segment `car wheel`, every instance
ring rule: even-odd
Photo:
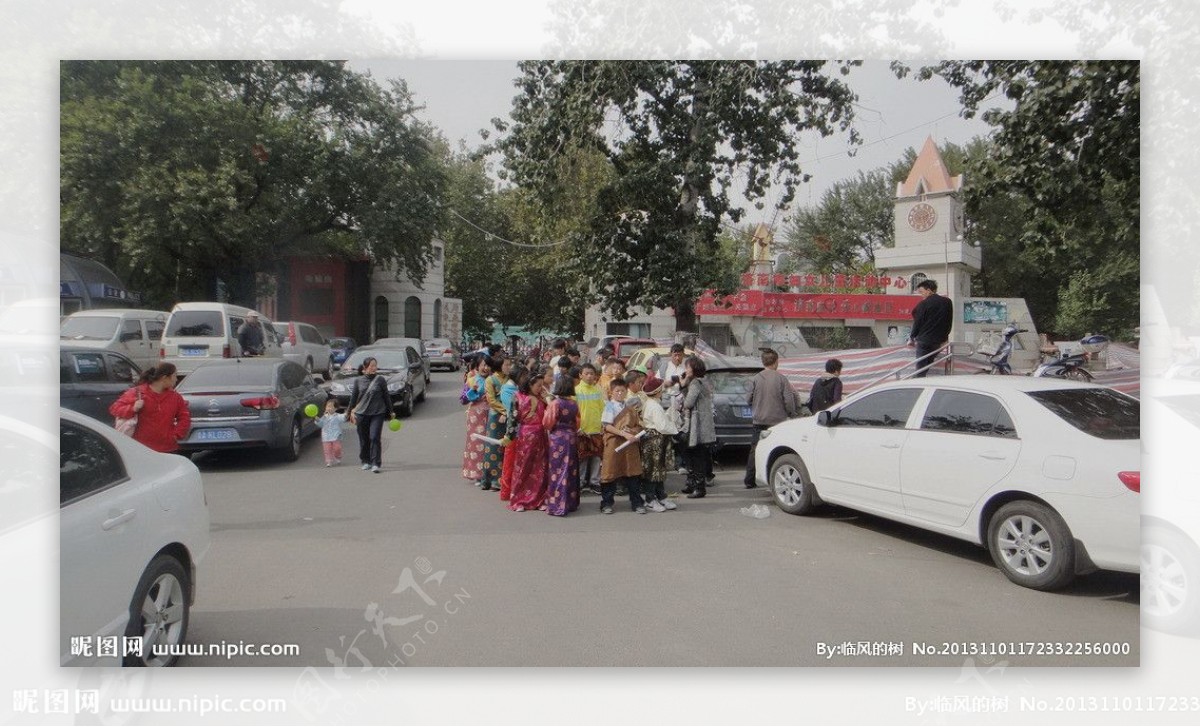
[[[130,618],[125,633],[126,637],[142,637],[142,656],[130,654],[123,657],[123,666],[145,666],[162,667],[175,665],[179,654],[154,654],[152,647],[156,646],[164,649],[181,645],[186,636],[189,619],[189,604],[191,600],[191,584],[185,568],[171,555],[159,555],[149,565],[139,581],[130,606]]]
[[[323,380],[330,381],[332,377],[332,374],[335,369],[335,364],[331,358],[327,363],[327,367],[322,373]]]
[[[1074,543],[1069,529],[1059,514],[1047,506],[1031,501],[1016,501],[1004,505],[993,516],[988,527],[988,546],[995,563],[1010,580],[1019,585],[1036,590],[1054,590],[1067,585],[1074,577],[1075,552]]]
[[[421,392],[419,396],[414,400],[417,402],[423,402],[426,400],[426,396],[428,387],[428,383],[427,385],[423,387]]]
[[[1144,529],[1141,550],[1141,608],[1144,625],[1161,632],[1184,635],[1200,632],[1200,549],[1182,533],[1159,526]]]
[[[1090,382],[1093,380],[1093,376],[1086,370],[1079,368],[1068,369],[1064,375],[1065,378],[1077,381],[1086,382]]]
[[[814,488],[805,465],[799,456],[794,454],[787,454],[778,458],[770,468],[769,483],[774,500],[783,511],[795,515],[807,514],[814,509]]]
[[[408,417],[412,415],[414,410],[414,401],[411,389],[407,389],[405,393],[400,405],[400,411],[399,415],[403,417]]]
[[[299,457],[301,449],[302,437],[302,429],[300,420],[297,418],[292,420],[290,435],[288,441],[280,450],[281,458],[285,461],[291,462],[296,461]]]

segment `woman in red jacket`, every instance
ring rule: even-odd
[[[176,368],[174,364],[164,362],[143,372],[137,385],[127,391],[110,406],[109,412],[116,418],[131,418],[136,415],[139,419],[132,438],[148,447],[160,452],[170,453],[178,450],[178,441],[186,437],[190,429],[190,414],[186,401],[174,389],[177,379]]]

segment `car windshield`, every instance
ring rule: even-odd
[[[340,350],[348,348],[350,345],[349,340],[340,338],[330,339],[330,346],[331,348]]]
[[[653,342],[644,342],[640,343],[620,343],[620,356],[629,356],[639,350],[646,348],[654,348],[657,344]]]
[[[376,358],[379,370],[395,370],[407,367],[407,362],[403,350],[393,349],[365,350],[359,349],[348,358],[345,365],[351,368],[356,368],[362,364],[364,360],[370,357]]]
[[[119,321],[117,317],[94,316],[70,317],[60,327],[60,338],[74,340],[111,340],[117,329]]]
[[[1028,392],[1029,396],[1074,427],[1094,437],[1111,440],[1127,440],[1140,438],[1140,421],[1139,404],[1137,400],[1112,390],[1099,388],[1085,388]]]
[[[705,377],[715,394],[720,394],[740,396],[748,395],[750,385],[756,373],[752,371],[738,371],[726,370],[724,371],[709,371]]]
[[[246,365],[234,362],[226,363],[203,365],[187,376],[178,387],[178,391],[183,392],[219,386],[240,387],[268,387],[273,386],[276,374],[276,366]]]
[[[181,310],[175,312],[171,315],[165,335],[169,337],[219,337],[223,335],[222,315],[220,311],[185,311]]]

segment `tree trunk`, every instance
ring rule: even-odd
[[[675,329],[677,333],[681,332],[698,333],[698,327],[696,315],[694,309],[694,301],[682,299],[673,306],[675,317]]]

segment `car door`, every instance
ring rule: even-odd
[[[165,327],[165,321],[161,320],[145,320],[144,323],[145,334],[148,347],[143,360],[134,359],[134,362],[143,370],[157,364],[159,350],[161,346],[161,341]]]
[[[898,513],[903,511],[900,483],[900,457],[908,433],[906,426],[915,404],[922,391],[922,387],[905,387],[880,391],[863,396],[831,412],[831,426],[817,428],[813,459],[815,464],[810,470],[818,491],[829,499],[850,506],[879,512]]]
[[[60,403],[64,407],[110,424],[113,420],[107,409],[132,383],[112,380],[104,351],[92,351],[72,351],[62,353],[60,363]]]
[[[418,398],[423,398],[426,389],[425,370],[424,362],[422,357],[412,346],[408,346],[405,350],[406,357],[409,365],[409,372],[408,381],[413,392],[414,401]]]
[[[149,483],[131,480],[116,448],[99,433],[74,422],[60,420],[60,578],[62,583],[60,605],[60,652],[64,663],[89,663],[81,654],[73,658],[70,653],[71,637],[123,635],[127,622],[129,605],[144,567],[143,556],[149,546],[149,531],[157,505]]]
[[[119,352],[133,360],[141,360],[145,358],[147,349],[146,337],[140,320],[130,318],[122,321],[119,337]]]
[[[1017,461],[1021,448],[1021,442],[1008,409],[996,398],[986,394],[946,389],[935,389],[924,411],[919,428],[909,433],[901,458],[901,486],[906,514],[938,525],[957,527],[963,525],[979,499],[1011,472]]]

